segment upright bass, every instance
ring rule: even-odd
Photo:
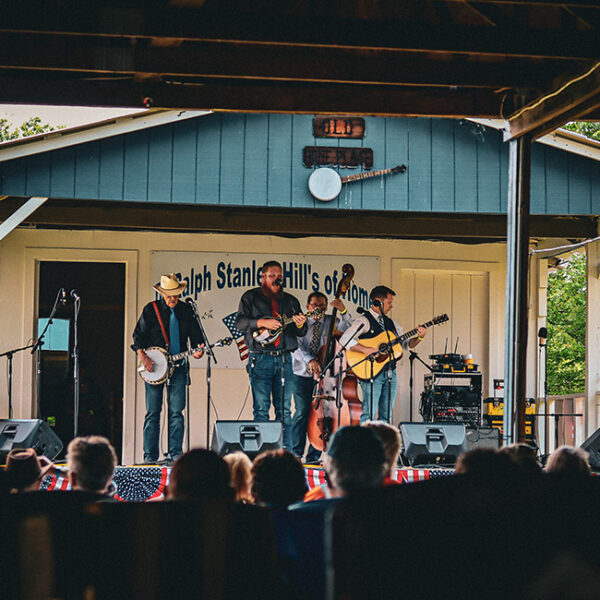
[[[337,309],[334,307],[325,342],[319,351],[318,360],[321,367],[321,373],[316,383],[308,421],[307,432],[311,444],[317,449],[322,451],[326,450],[329,441],[334,432],[341,426],[358,424],[362,410],[357,391],[357,378],[351,373],[344,375],[345,357],[336,357],[337,341],[335,334],[335,328]],[[340,298],[348,289],[354,275],[354,268],[350,263],[342,266],[342,278],[336,290],[336,299]]]

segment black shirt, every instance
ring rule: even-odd
[[[131,347],[134,351],[156,346],[166,349],[166,343],[152,303],[151,301],[144,308],[133,333],[133,343]],[[174,309],[175,314],[179,322],[180,344],[181,352],[187,348],[188,337],[192,348],[196,348],[204,342],[200,329],[190,306],[179,300]],[[162,298],[157,301],[159,310],[167,335],[169,334],[170,309]]]
[[[236,321],[236,327],[245,333],[246,346],[252,351],[267,351],[271,350],[294,351],[298,346],[296,338],[306,335],[307,327],[303,326],[299,329],[293,323],[284,328],[279,346],[271,344],[264,347],[254,341],[253,332],[258,329],[257,320],[261,318],[273,318],[271,300],[264,293],[261,287],[249,290],[243,294],[239,304]],[[279,314],[289,317],[302,313],[298,300],[293,295],[281,291],[276,297],[279,305]]]

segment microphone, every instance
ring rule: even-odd
[[[538,332],[539,342],[539,346],[541,347],[546,346],[546,342],[548,334],[547,332],[547,328],[545,327],[541,327]]]
[[[372,305],[376,307],[381,307],[381,303],[379,299],[376,298],[372,300]]]
[[[274,282],[273,286],[281,287],[283,283],[283,281],[279,276]]]
[[[362,307],[357,307],[356,309],[357,313],[363,315],[369,312],[368,311]]]
[[[67,297],[66,290],[63,288],[61,288],[60,292],[60,296],[59,303],[62,305],[66,305],[67,303]]]
[[[75,300],[78,301],[82,300],[81,299],[76,289],[72,289],[70,292],[70,296]]]

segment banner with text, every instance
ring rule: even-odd
[[[238,253],[170,252],[156,251],[152,253],[151,278],[153,283],[159,282],[161,274],[176,273],[180,280],[187,282],[187,287],[180,300],[190,297],[196,302],[207,336],[212,344],[226,337],[234,337],[232,345],[213,349],[217,360],[216,368],[245,368],[247,352],[240,332],[235,329],[235,316],[241,296],[246,290],[260,286],[261,265],[268,260],[278,260],[283,266],[284,290],[295,296],[305,311],[308,294],[318,290],[332,300],[342,277],[342,266],[347,263],[354,265],[355,275],[343,299],[353,318],[357,316],[356,307],[369,308],[369,291],[379,283],[379,257],[318,255],[282,255]],[[191,361],[193,367],[205,367],[206,358]]]

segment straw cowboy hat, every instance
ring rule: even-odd
[[[54,466],[52,462],[44,456],[38,457],[33,448],[17,448],[10,451],[7,456],[6,471],[9,487],[19,489],[27,487],[39,479],[43,478]]]
[[[187,286],[187,282],[181,283],[180,282],[175,274],[171,273],[172,274],[161,275],[160,283],[155,284],[152,288],[161,293],[169,296],[180,295]]]

